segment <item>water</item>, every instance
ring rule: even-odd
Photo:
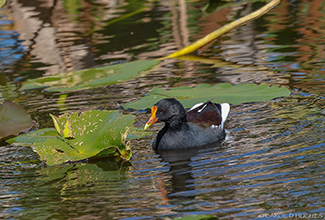
[[[146,76],[123,83],[102,88],[69,93],[64,107],[58,103],[61,92],[52,93],[39,91],[19,91],[20,83],[25,80],[55,73],[135,60],[148,59],[165,56],[229,22],[261,7],[265,3],[237,4],[210,14],[201,14],[207,2],[142,1],[126,2],[98,1],[94,3],[83,1],[76,3],[72,1],[25,1],[11,0],[7,8],[0,11],[0,100],[14,100],[27,109],[40,128],[53,126],[48,113],[56,114],[91,109],[118,109],[119,105],[138,98],[155,86],[167,88],[179,86],[194,86],[200,83],[212,83],[227,82],[232,84],[253,82],[287,86],[294,93],[289,97],[262,103],[250,103],[233,106],[225,126],[228,133],[227,139],[220,145],[184,152],[154,153],[150,146],[153,136],[132,142],[133,158],[131,163],[108,160],[48,167],[40,162],[37,155],[28,147],[13,146],[2,143],[0,147],[0,190],[1,218],[6,219],[170,219],[189,214],[211,215],[224,219],[287,219],[298,218],[325,219],[324,160],[325,151],[324,126],[324,26],[324,1],[282,1],[280,5],[264,16],[223,36],[201,49],[192,58],[196,61],[170,60],[163,61],[159,69]],[[146,112],[127,112],[136,116],[136,126],[143,126],[150,115]],[[159,130],[160,124],[153,127],[155,134]],[[212,2],[220,5],[224,3]]]

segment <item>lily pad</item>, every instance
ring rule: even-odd
[[[54,122],[55,129],[53,128],[41,129],[6,141],[11,144],[30,145],[36,153],[40,154],[40,159],[51,166],[53,165],[82,160],[95,157],[110,156],[118,156],[128,161],[132,156],[132,152],[128,140],[150,134],[132,126],[135,120],[133,115],[124,115],[116,111],[109,111],[91,110],[81,113],[65,114],[58,117],[51,115]],[[128,133],[132,133],[129,137]]]
[[[105,151],[105,155],[119,155],[117,151],[119,149],[122,151],[125,147],[125,143],[126,139],[123,134],[127,132],[129,127],[134,123],[134,117],[130,115],[123,115],[116,111],[106,111],[92,110],[86,112],[69,114],[65,114],[59,117],[52,116],[56,124],[56,129],[60,137],[53,139],[48,139],[42,143],[36,143],[32,145],[33,148],[47,164],[51,165],[73,161],[83,160],[97,155]],[[66,131],[68,127],[69,132]],[[68,132],[70,135],[66,136]]]
[[[148,72],[152,68],[160,62],[156,60],[143,60],[141,61],[137,61],[96,68],[56,74],[50,76],[46,76],[35,79],[29,80],[22,85],[21,90],[38,89],[44,89],[47,91],[73,91],[100,87],[114,84],[123,82],[130,79],[135,78],[142,76]]]
[[[157,87],[153,89],[144,97],[137,101],[124,104],[124,108],[140,109],[144,109],[149,108],[161,99],[168,98],[172,97],[177,99],[182,103],[185,108],[190,108],[195,104],[200,102],[204,102],[208,100],[212,100],[215,102],[224,103],[222,102],[230,103],[235,105],[243,103],[254,102],[262,102],[271,100],[275,98],[281,97],[285,97],[290,95],[290,90],[285,87],[270,86],[263,84],[258,85],[254,84],[238,84],[234,86],[230,84],[226,83],[221,83],[213,86],[208,84],[200,84],[196,87],[179,87],[173,88],[169,90],[165,90]]]
[[[0,140],[4,138],[12,135],[16,136],[22,133],[28,132],[34,125],[30,115],[20,106],[18,104],[8,101],[6,101],[0,105]]]
[[[41,142],[45,142],[48,138],[52,138],[53,139],[59,137],[58,133],[57,132],[54,128],[43,128],[45,129],[36,130],[10,139],[6,140],[7,143],[15,145],[24,146],[30,146],[34,143]]]

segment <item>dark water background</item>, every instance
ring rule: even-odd
[[[261,7],[265,2],[227,4],[221,1],[139,1],[33,0],[9,0],[7,6],[0,11],[0,100],[14,100],[27,109],[40,128],[53,126],[48,113],[56,114],[91,109],[117,109],[122,104],[138,98],[155,86],[166,88],[181,86],[194,86],[200,83],[263,83],[286,86],[293,92],[290,97],[262,103],[250,103],[233,106],[226,126],[228,133],[227,140],[219,146],[183,153],[155,154],[150,147],[153,136],[132,142],[134,156],[131,164],[118,161],[104,161],[66,165],[57,167],[47,167],[38,160],[38,156],[28,147],[20,147],[2,144],[0,148],[0,218],[5,219],[170,219],[189,214],[208,214],[224,219],[300,219],[325,219],[325,170],[324,166],[325,146],[324,110],[325,60],[325,2],[321,0],[285,0],[268,14],[224,35],[212,43],[199,50],[193,61],[169,60],[162,62],[159,68],[146,76],[123,83],[96,89],[68,93],[66,106],[57,105],[61,92],[19,91],[22,82],[45,75],[123,62],[161,57],[168,55],[224,25]],[[145,112],[128,112],[136,115],[136,126],[143,126],[149,114]],[[156,125],[153,131],[158,132],[160,126]],[[216,5],[220,10],[213,12]]]

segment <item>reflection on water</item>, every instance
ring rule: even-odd
[[[22,44],[21,46],[21,41],[18,40],[19,34],[15,31],[10,29],[13,25],[13,22],[9,20],[5,12],[1,10],[0,11],[0,69],[1,71],[6,68],[8,68],[12,66],[22,58],[24,54],[24,50]],[[10,80],[4,80],[2,76],[1,79],[1,85],[7,84],[6,83]]]
[[[156,58],[165,56],[229,22],[245,15],[262,6],[264,2],[249,4],[238,2],[210,14],[203,14],[207,2],[189,1],[57,1],[39,0],[35,1],[13,0],[0,13],[0,100],[16,100],[27,109],[41,128],[52,126],[48,113],[54,114],[91,109],[119,109],[122,104],[138,98],[154,87],[194,86],[200,83],[212,83],[226,82],[235,84],[250,82],[285,85],[290,87],[294,94],[290,97],[263,103],[250,103],[233,106],[227,123],[228,137],[226,141],[216,146],[183,152],[153,152],[150,147],[153,136],[132,142],[134,156],[131,164],[113,160],[106,160],[49,167],[39,162],[37,154],[28,147],[0,144],[0,205],[0,219],[167,219],[189,214],[208,214],[224,219],[257,219],[278,214],[287,219],[294,214],[304,213],[315,214],[314,219],[325,215],[324,190],[324,91],[324,5],[322,0],[284,1],[269,13],[255,21],[230,32],[191,55],[178,60],[167,60],[162,62],[159,68],[148,75],[122,83],[101,88],[68,93],[33,91],[19,92],[20,82],[43,75],[109,64],[116,62]],[[136,115],[137,125],[142,126],[149,116],[143,112],[130,112]],[[210,1],[208,10],[213,11],[213,5],[227,3]],[[160,129],[158,125],[153,127],[155,134]]]

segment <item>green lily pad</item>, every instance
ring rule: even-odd
[[[151,68],[160,62],[156,60],[142,60],[132,62],[119,64],[97,68],[82,70],[65,73],[53,74],[55,75],[41,77],[36,79],[29,80],[22,85],[21,90],[38,89],[44,89],[47,91],[73,91],[94,88],[120,83],[133,78],[136,78],[148,73]]]
[[[7,137],[12,135],[16,136],[22,133],[28,132],[34,125],[30,115],[20,106],[18,104],[8,101],[6,101],[0,105],[0,140]]]
[[[15,145],[24,146],[30,146],[34,143],[40,142],[44,142],[49,138],[53,139],[59,137],[57,131],[53,128],[43,128],[45,129],[36,130],[10,139],[6,140],[7,143]]]
[[[182,103],[185,108],[190,108],[195,104],[200,102],[204,102],[208,100],[213,100],[213,102],[224,103],[224,102],[233,104],[235,105],[243,103],[254,102],[262,102],[271,100],[275,98],[281,97],[285,97],[290,95],[290,90],[285,87],[270,86],[263,84],[258,85],[254,84],[238,84],[234,86],[230,84],[226,83],[221,83],[213,86],[208,84],[200,84],[196,87],[179,87],[173,88],[169,90],[165,90],[160,88],[155,88],[150,91],[149,94],[137,101],[124,104],[124,108],[140,109],[144,109],[149,108],[161,99],[168,98],[172,97],[177,99]]]
[[[118,149],[122,151],[125,147],[125,143],[126,139],[124,134],[127,133],[128,129],[134,122],[134,116],[130,115],[123,115],[116,111],[106,111],[93,110],[85,112],[69,114],[65,114],[59,117],[52,116],[56,121],[57,124],[56,129],[61,138],[49,139],[42,143],[36,143],[32,145],[33,149],[41,156],[41,160],[45,160],[47,164],[51,165],[63,163],[70,161],[76,161],[86,159],[97,155],[104,151],[105,151],[105,155],[114,155]],[[68,133],[74,134],[71,136],[66,134]],[[66,131],[69,126],[69,132]],[[130,157],[124,159],[130,159]]]
[[[109,111],[92,110],[80,113],[64,114],[58,117],[51,115],[55,128],[51,128],[41,129],[6,141],[11,144],[28,145],[32,147],[34,151],[40,155],[40,159],[51,166],[53,165],[82,160],[95,157],[112,156],[118,156],[128,161],[132,156],[130,144],[127,140],[136,138],[151,134],[140,129],[133,127],[135,117],[131,115],[124,115],[116,111]]]

